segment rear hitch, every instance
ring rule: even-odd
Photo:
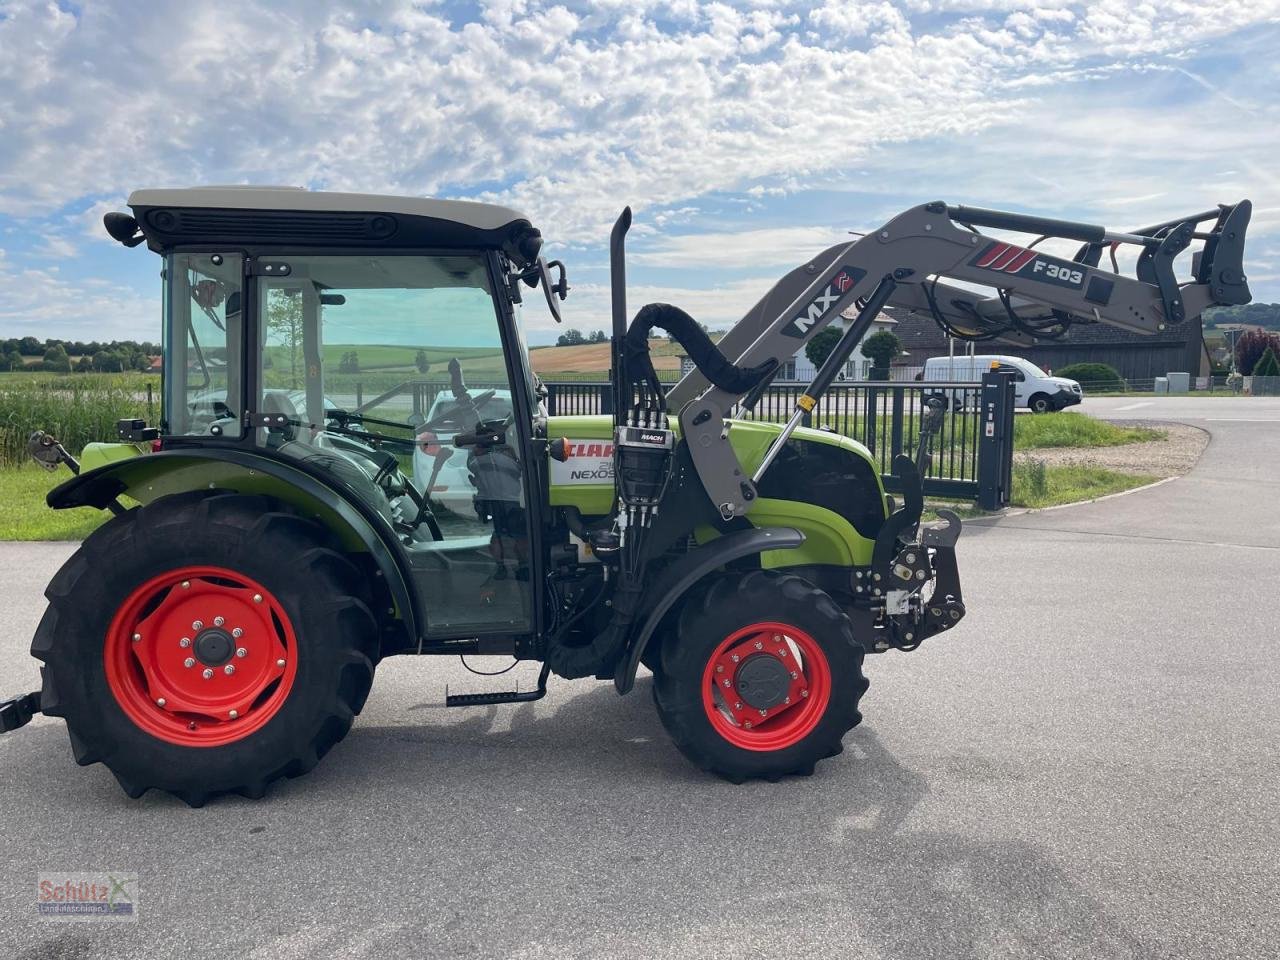
[[[7,733],[26,725],[33,717],[41,712],[41,695],[39,691],[34,691],[20,696],[0,701],[0,733]]]

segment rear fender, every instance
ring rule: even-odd
[[[309,470],[303,464],[263,451],[211,447],[165,451],[111,462],[77,476],[50,491],[46,501],[53,510],[87,506],[105,509],[123,495],[143,505],[165,496],[201,489],[210,489],[268,496],[296,509],[300,514],[314,519],[331,531],[349,553],[368,553],[388,589],[396,616],[403,622],[409,642],[418,636],[419,615],[407,570],[395,534],[383,517],[371,506],[332,477]]]

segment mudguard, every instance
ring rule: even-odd
[[[393,529],[377,510],[331,475],[309,469],[304,463],[264,451],[217,447],[204,447],[164,451],[115,461],[74,477],[50,491],[46,501],[53,510],[87,506],[104,509],[122,495],[144,504],[164,496],[204,488],[270,496],[315,519],[332,531],[349,551],[369,553],[390,594],[395,613],[404,625],[408,643],[418,637],[419,612]]]
[[[804,534],[793,528],[776,527],[738,531],[715,539],[689,552],[668,566],[653,588],[652,595],[659,599],[647,609],[644,622],[631,638],[624,655],[619,659],[614,678],[615,686],[620,694],[627,694],[633,685],[642,653],[657,627],[674,606],[699,580],[728,562],[768,550],[791,549],[800,546],[805,540]]]

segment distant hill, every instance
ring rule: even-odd
[[[558,373],[598,373],[603,377],[608,370],[610,361],[610,344],[606,342],[564,346],[534,347],[530,349],[531,362],[535,372],[542,376]],[[649,346],[655,370],[678,370],[680,346],[664,340],[649,340]]]
[[[1259,303],[1258,302],[1238,306],[1216,307],[1204,311],[1203,320],[1206,328],[1226,324],[1248,324],[1276,330],[1280,330],[1280,303]]]

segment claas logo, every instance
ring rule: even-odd
[[[567,458],[608,458],[613,456],[614,446],[613,442],[598,441],[569,441],[567,445]]]

